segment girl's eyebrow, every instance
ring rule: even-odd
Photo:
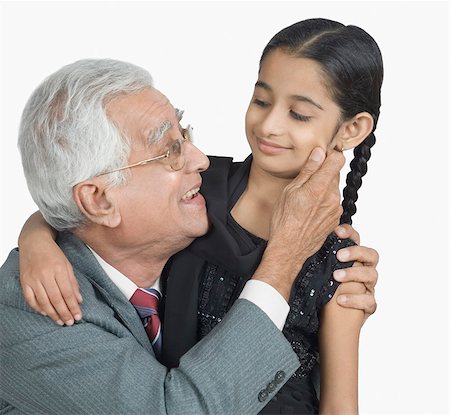
[[[309,97],[301,95],[291,95],[290,98],[295,99],[293,100],[309,103],[313,105],[318,108],[318,109],[323,110],[323,107],[319,104],[317,103]]]
[[[296,101],[305,102],[313,105],[318,108],[318,109],[323,110],[323,108],[320,104],[316,103],[313,99],[307,96],[301,95],[291,95],[290,98],[296,100]],[[255,87],[258,87],[263,89],[269,92],[272,92],[272,89],[266,82],[262,81],[258,81],[255,83]]]
[[[272,92],[272,88],[265,82],[261,81],[258,80],[255,84],[255,87],[258,87],[263,89],[269,92]]]

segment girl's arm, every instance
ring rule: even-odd
[[[319,336],[321,381],[320,404],[320,414],[342,414],[349,415],[358,413],[358,357],[359,335],[364,319],[364,310],[345,308],[338,305],[336,298],[341,294],[359,294],[367,292],[363,283],[351,283],[344,283],[339,286],[336,293],[327,305],[323,308]]]
[[[80,320],[82,316],[79,304],[82,300],[77,282],[71,265],[55,242],[56,232],[45,221],[40,212],[36,212],[26,221],[19,237],[20,265],[20,280],[25,299],[36,311],[48,316],[60,325],[72,325],[75,320]]]

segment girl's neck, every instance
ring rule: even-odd
[[[231,213],[233,217],[239,224],[242,227],[253,234],[266,240],[268,240],[270,228],[270,222],[273,210],[283,190],[292,180],[274,176],[258,167],[253,161],[250,168],[249,178],[246,189],[232,209]]]

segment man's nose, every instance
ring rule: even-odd
[[[192,143],[186,143],[185,154],[185,158],[186,168],[188,172],[203,172],[209,167],[210,163],[209,158]]]

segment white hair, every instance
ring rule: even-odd
[[[115,169],[127,164],[131,148],[130,142],[107,117],[105,106],[116,95],[133,93],[153,86],[152,77],[146,70],[126,62],[106,59],[88,59],[78,61],[64,67],[48,77],[32,94],[25,107],[22,117],[18,143],[21,154],[24,171],[30,193],[48,223],[57,230],[66,230],[75,228],[85,223],[85,218],[73,200],[72,186],[106,171]],[[114,186],[124,183],[125,175],[122,171],[108,175],[109,185]]]

